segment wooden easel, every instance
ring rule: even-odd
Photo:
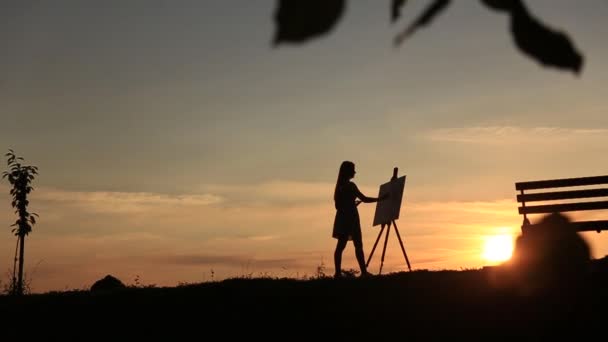
[[[387,228],[384,243],[381,259],[381,262],[379,274],[381,274],[385,257],[385,254],[390,231],[391,225],[393,226],[396,233],[404,256],[407,264],[408,270],[411,271],[410,263],[406,252],[398,229],[395,220],[392,220],[389,222],[381,225],[381,229],[375,242],[366,264],[366,267],[368,267],[375,250],[380,239],[383,233],[385,228]],[[396,166],[393,171],[393,175],[391,181],[397,179],[398,168]]]

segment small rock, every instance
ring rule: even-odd
[[[115,277],[108,275],[103,278],[97,281],[91,286],[90,291],[94,292],[105,291],[112,291],[127,288],[120,280]]]

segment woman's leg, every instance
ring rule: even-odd
[[[344,238],[339,238],[336,247],[334,254],[335,274],[336,278],[337,277],[341,276],[341,264],[342,254],[345,248],[348,241],[348,239]]]
[[[353,237],[353,241],[355,249],[355,253],[361,272],[361,276],[368,275],[368,273],[366,267],[365,259],[364,256],[363,245],[361,235],[357,234],[356,233]]]

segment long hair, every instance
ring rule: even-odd
[[[340,186],[349,181],[349,180],[352,175],[355,166],[353,162],[349,161],[343,161],[340,167],[338,176],[334,192],[334,200],[335,202],[336,198],[339,186]]]

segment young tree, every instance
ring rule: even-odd
[[[23,165],[24,158],[17,156],[13,150],[9,149],[9,151],[6,155],[7,158],[8,170],[3,172],[2,179],[7,178],[12,186],[10,193],[12,196],[12,205],[18,218],[10,227],[16,227],[11,230],[17,237],[17,247],[15,251],[15,256],[13,270],[12,289],[12,293],[19,295],[23,294],[24,288],[23,276],[25,237],[32,231],[32,227],[36,222],[37,214],[28,212],[28,207],[29,203],[28,196],[30,192],[35,189],[30,185],[37,174],[38,168],[35,166]],[[18,274],[18,278],[15,277],[15,271],[17,260],[19,261]],[[17,250],[19,255],[17,259]]]

